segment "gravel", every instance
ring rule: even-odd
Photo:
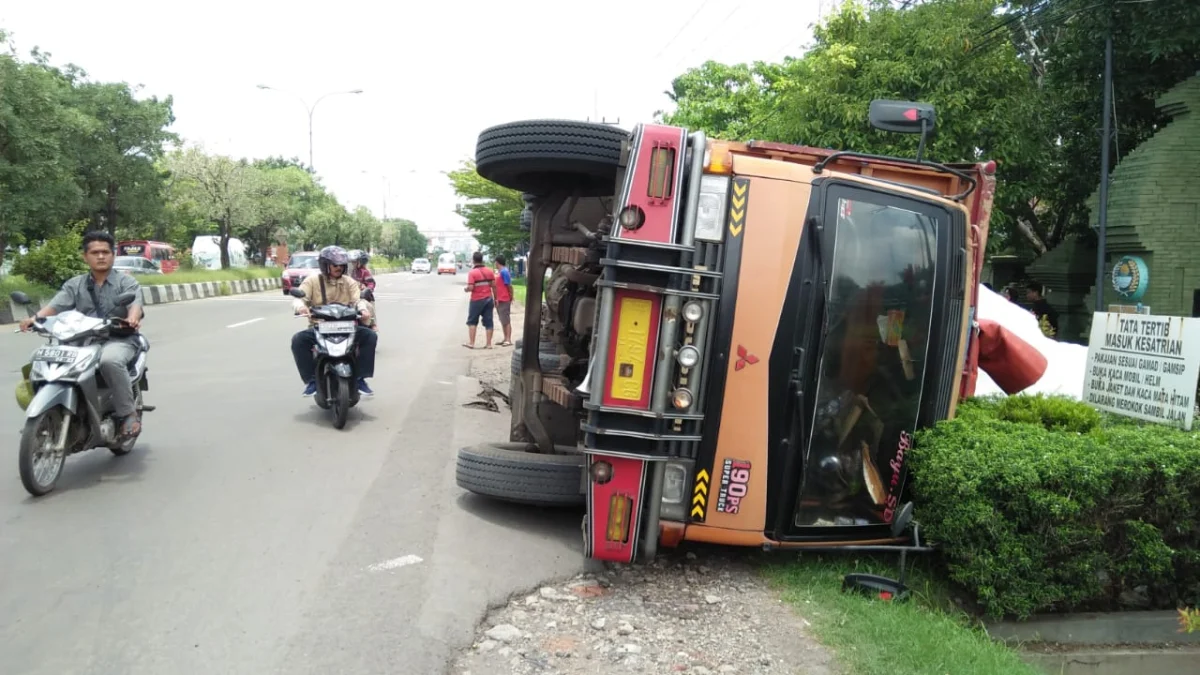
[[[728,558],[664,553],[651,565],[606,566],[604,572],[552,583],[511,598],[505,605],[490,612],[479,627],[473,645],[453,661],[449,670],[453,675],[567,675],[606,674],[773,675],[777,674],[834,675],[841,673],[830,652],[809,635],[807,622],[785,605],[747,565]],[[472,353],[470,375],[506,394],[510,375],[511,347]],[[513,339],[520,339],[524,308],[513,305]]]
[[[652,565],[606,566],[602,573],[575,577],[516,596],[487,615],[472,646],[453,661],[449,672],[455,675],[563,675],[645,673],[708,675],[760,675],[777,674],[833,675],[841,672],[829,651],[809,636],[808,623],[785,605],[747,565],[730,560],[707,557],[702,564],[693,554],[662,556]]]

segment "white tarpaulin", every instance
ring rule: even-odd
[[[1069,396],[1082,401],[1088,351],[1086,346],[1055,341],[1042,333],[1033,314],[996,293],[981,285],[979,289],[978,318],[994,321],[1024,340],[1044,355],[1048,362],[1045,373],[1037,383],[1020,393],[1024,394],[1052,394]],[[984,371],[979,369],[975,395],[1005,394]]]

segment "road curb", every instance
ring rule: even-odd
[[[282,288],[282,278],[274,277],[243,280],[231,280],[175,284],[143,285],[140,289],[144,306],[188,301],[223,296],[261,292]],[[0,304],[0,325],[16,323],[40,309],[44,305],[36,299],[32,306],[32,312],[6,298]],[[375,272],[376,276],[400,272],[402,268],[393,269],[388,268]]]

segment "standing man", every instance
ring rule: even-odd
[[[1039,322],[1045,317],[1057,336],[1059,327],[1058,324],[1058,313],[1042,295],[1041,291],[1039,286],[1031,284],[1027,287],[1026,294],[1026,300],[1031,303],[1031,311]]]
[[[127,308],[124,319],[130,330],[111,333],[102,346],[98,368],[111,392],[114,418],[121,424],[120,433],[123,440],[140,435],[141,425],[128,366],[138,352],[132,338],[140,326],[143,310],[139,282],[132,276],[112,269],[115,257],[115,239],[104,230],[85,233],[82,240],[83,258],[91,271],[68,279],[47,306],[40,309],[34,316],[22,320],[19,325],[20,331],[28,331],[36,318],[44,318],[69,310],[75,310],[95,318],[113,317],[119,295],[132,292],[136,298]]]
[[[502,255],[498,255],[495,259],[498,266],[499,282],[495,289],[496,310],[500,321],[504,337],[498,346],[511,346],[511,304],[513,297],[512,280],[510,271],[506,266],[506,258]]]
[[[484,265],[482,252],[477,251],[472,256],[473,268],[468,272],[465,291],[471,294],[467,321],[469,337],[469,342],[463,345],[470,349],[474,349],[477,327],[481,318],[486,332],[486,342],[485,349],[491,349],[493,336],[493,310],[494,306],[493,291],[495,284],[495,277],[491,269]]]

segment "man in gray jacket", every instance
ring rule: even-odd
[[[143,310],[139,283],[132,276],[113,269],[116,241],[106,232],[88,232],[83,238],[83,257],[91,271],[67,280],[48,305],[40,309],[35,315],[20,322],[20,329],[27,332],[36,318],[45,318],[64,311],[73,310],[98,318],[111,316],[120,295],[130,292],[135,293],[135,300],[128,308],[125,320],[135,332],[140,326]],[[123,421],[120,434],[125,437],[136,436],[140,431],[140,423],[135,412],[135,401],[128,366],[137,353],[130,336],[111,336],[102,347],[99,370],[110,389],[116,418]]]

